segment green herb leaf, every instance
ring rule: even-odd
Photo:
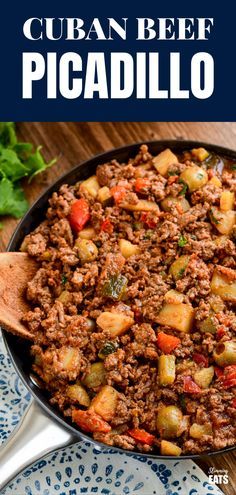
[[[182,235],[180,235],[178,242],[178,246],[180,247],[184,247],[188,242],[186,238]]]
[[[67,281],[67,277],[63,274],[61,280],[62,284],[65,285]]]
[[[171,170],[173,171],[168,171],[168,176],[173,176],[180,175],[176,172],[178,171]]]
[[[55,163],[56,159],[52,160],[50,163],[46,163],[42,155],[40,145],[34,152],[32,143],[22,143],[18,142],[15,130],[15,124],[12,122],[0,122],[0,215],[11,215],[17,218],[21,217],[28,210],[28,204],[19,183],[22,178],[27,177],[31,180],[36,175],[42,172]]]
[[[42,172],[53,165],[56,161],[56,159],[54,159],[49,163],[47,164],[44,159],[40,151],[42,148],[42,146],[39,146],[36,150],[34,154],[33,154],[25,161],[25,165],[28,170],[28,174],[30,177],[30,181],[31,181],[33,177]]]
[[[15,126],[13,122],[0,122],[0,143],[5,147],[13,146],[17,143],[17,139],[15,131]]]
[[[16,218],[19,218],[25,214],[28,208],[28,203],[25,198],[23,191],[19,185],[20,184],[14,184],[14,188],[12,182],[5,177],[0,180],[0,215],[11,215]]]
[[[15,182],[28,175],[28,170],[18,157],[15,151],[11,149],[6,148],[2,148],[1,150],[0,148],[0,172],[3,177],[7,177],[8,178],[13,182]]]
[[[185,195],[188,189],[188,185],[187,184],[183,179],[179,179],[178,183],[179,182],[181,184],[183,184],[183,187],[179,194],[179,196]]]

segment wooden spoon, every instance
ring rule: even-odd
[[[21,321],[23,314],[31,309],[27,302],[25,296],[25,291],[28,283],[35,275],[37,268],[37,262],[33,259],[29,257],[27,253],[9,252],[4,253],[0,253],[0,326],[6,330],[21,337],[29,339],[33,339],[33,335]]]

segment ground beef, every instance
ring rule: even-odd
[[[235,416],[236,352],[235,348],[236,318],[234,314],[236,274],[235,226],[231,220],[233,214],[222,206],[222,193],[235,191],[236,173],[231,161],[225,158],[222,174],[215,168],[214,156],[210,155],[202,163],[198,158],[198,150],[186,152],[172,160],[164,171],[162,162],[150,155],[147,145],[142,145],[137,155],[122,165],[115,160],[99,165],[90,184],[63,185],[50,199],[45,221],[23,240],[22,249],[38,261],[38,269],[33,279],[29,281],[25,295],[32,309],[23,316],[23,321],[34,335],[34,343],[31,347],[32,368],[49,393],[51,402],[75,425],[92,435],[94,439],[112,446],[143,452],[163,452],[163,438],[180,447],[183,454],[197,454],[230,446],[235,444]],[[186,171],[196,166],[205,171],[206,181],[198,186],[187,178]],[[171,421],[167,416],[164,424],[160,424],[160,415],[169,411],[179,414],[177,423],[168,434]],[[230,342],[232,348],[224,364],[218,361],[217,352]],[[72,205],[79,199],[83,206],[78,218],[79,228],[75,228]]]

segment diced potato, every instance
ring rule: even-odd
[[[189,192],[192,192],[204,186],[208,181],[208,175],[206,171],[202,168],[195,165],[187,168],[181,173],[180,177],[188,186]]]
[[[159,381],[159,382],[161,386],[166,386],[175,382],[175,356],[173,355],[164,355],[164,354],[159,357],[158,367]]]
[[[214,313],[218,313],[224,310],[225,304],[221,297],[217,295],[213,294],[210,295],[209,301],[211,308],[212,309]]]
[[[184,295],[181,293],[173,289],[171,289],[165,294],[164,298],[166,303],[174,304],[178,304],[183,302],[184,298]]]
[[[213,176],[209,181],[208,184],[214,185],[214,186],[219,188],[222,187],[222,184],[220,180],[217,176]]]
[[[161,437],[166,438],[173,438],[180,435],[180,427],[183,417],[181,410],[177,406],[171,405],[169,406],[164,406],[158,411],[157,418],[157,429]]]
[[[162,455],[171,456],[180,456],[182,451],[182,449],[175,444],[169,441],[165,440],[161,440],[161,442],[160,451]]]
[[[236,302],[236,282],[230,282],[227,277],[215,269],[213,275],[211,282],[211,289],[212,293],[220,296],[223,300]]]
[[[218,366],[223,366],[236,365],[236,341],[226,341],[218,344],[213,355],[213,357]]]
[[[110,189],[106,186],[100,188],[97,194],[97,200],[103,204],[107,203],[112,197],[111,192],[110,194]]]
[[[129,241],[124,239],[120,239],[119,242],[119,247],[122,255],[123,255],[127,260],[130,256],[135,255],[140,253],[140,249],[138,245],[135,245],[133,244]]]
[[[91,240],[93,239],[96,234],[95,229],[92,227],[86,227],[79,232],[78,237],[82,239]]]
[[[168,172],[168,168],[172,165],[178,163],[178,159],[176,155],[169,149],[166,149],[153,158],[153,164],[156,169],[162,176],[166,176]]]
[[[198,324],[198,326],[201,332],[204,333],[212,333],[212,334],[216,333],[217,329],[213,316],[210,316],[209,314],[209,316]]]
[[[234,192],[228,191],[230,190],[226,190],[222,192],[220,199],[220,207],[221,211],[226,212],[234,209],[234,202],[235,198],[234,196]]]
[[[63,304],[68,304],[70,302],[71,298],[71,293],[69,291],[65,290],[64,291],[63,290],[58,298],[58,302],[59,301]]]
[[[86,180],[81,183],[80,188],[80,192],[86,191],[91,197],[96,198],[97,196],[97,194],[100,188],[97,178],[95,175],[93,175]]]
[[[78,250],[78,255],[81,261],[81,263],[85,263],[93,261],[97,258],[98,254],[98,249],[94,242],[92,240],[86,239],[77,238],[75,244]]]
[[[77,402],[81,405],[87,407],[89,407],[90,403],[90,399],[89,396],[84,387],[77,383],[68,386],[66,390],[66,394],[71,401],[73,402]]]
[[[214,244],[218,247],[223,247],[223,246],[227,240],[228,238],[228,236],[226,235],[217,235],[219,236],[215,239],[214,240]]]
[[[165,304],[159,313],[155,321],[161,325],[166,325],[182,332],[189,333],[191,329],[194,318],[194,309],[188,304],[181,303],[179,304]]]
[[[173,262],[170,267],[169,272],[173,277],[175,281],[179,279],[182,278],[190,260],[190,257],[187,255],[182,255]]]
[[[201,147],[199,148],[195,148],[191,150],[191,152],[194,158],[201,162],[205,160],[209,155],[209,153],[205,148]]]
[[[154,202],[143,199],[141,199],[135,204],[129,204],[124,202],[123,201],[121,206],[126,209],[132,211],[145,211],[143,212],[150,211],[159,210],[158,205]]]
[[[220,233],[226,235],[230,234],[230,233],[233,228],[235,224],[235,211],[230,210],[225,212],[221,211],[216,207],[212,207],[210,213],[210,218],[211,222]]]
[[[106,373],[103,362],[96,362],[91,365],[90,370],[85,377],[83,381],[83,383],[86,387],[91,388],[95,388],[106,384]]]
[[[195,439],[199,439],[204,435],[212,435],[212,428],[210,424],[201,424],[193,423],[190,428],[189,432],[191,437]]]
[[[122,335],[132,326],[134,322],[133,318],[125,314],[120,313],[116,313],[105,311],[107,312],[102,312],[96,321],[97,321],[98,326],[100,326],[104,331],[108,331],[111,337],[113,338],[117,336]]]
[[[94,411],[104,419],[104,420],[109,421],[114,417],[116,410],[118,398],[118,394],[116,390],[112,387],[108,385],[105,385],[94,398],[91,403],[90,409]]]
[[[161,207],[165,212],[169,211],[175,206],[179,207],[180,211],[182,210],[182,214],[183,213],[187,212],[190,208],[190,205],[188,201],[184,196],[178,197],[167,196],[166,198],[161,201]]]
[[[59,352],[59,360],[62,366],[63,370],[69,371],[74,369],[75,368],[79,365],[80,355],[79,351],[77,348],[71,347],[62,347]]]
[[[194,376],[194,380],[198,386],[204,389],[208,388],[211,383],[214,376],[214,368],[215,367],[211,366],[207,368],[203,368],[195,372]]]

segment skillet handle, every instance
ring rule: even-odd
[[[6,442],[0,449],[0,491],[18,474],[29,465],[49,453],[78,441],[78,437],[73,436],[67,429],[62,427],[59,423],[53,421],[41,407],[33,400],[27,410],[19,424]]]

